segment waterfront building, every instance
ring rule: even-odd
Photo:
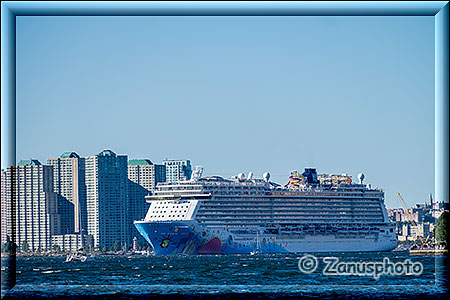
[[[17,167],[7,167],[6,176],[6,203],[13,203],[11,197],[14,197],[16,206],[12,210],[7,204],[7,230],[9,234],[12,230],[11,220],[15,220],[15,240],[19,249],[34,251],[50,250],[52,246],[51,236],[60,232],[60,217],[57,211],[57,197],[53,187],[53,167],[41,164],[38,160],[31,159],[29,160],[21,160]],[[12,211],[14,214],[13,219],[11,215]]]
[[[3,169],[1,169],[1,242],[2,244],[7,242],[7,229],[6,231],[7,225],[6,221],[7,215],[7,211],[6,206],[7,208],[6,199],[6,171]]]
[[[408,209],[400,208],[388,209],[388,215],[394,223],[396,221],[396,228],[397,236],[399,241],[411,241],[424,240],[429,240],[432,235],[434,227],[434,224],[441,213],[445,211],[445,206],[439,206],[439,202],[433,202],[431,195],[429,203],[421,204],[417,204],[412,208],[406,208]]]
[[[423,209],[419,208],[410,208],[406,210],[402,216],[402,222],[406,222],[413,221],[417,223],[422,222],[424,214]]]
[[[128,217],[128,194],[127,155],[116,155],[112,150],[104,150],[97,155],[85,157],[85,172],[87,215],[87,233],[93,235],[94,241],[94,247],[104,248],[105,247],[111,248],[117,240],[123,245],[130,242],[128,234],[129,232],[127,225]]]
[[[93,235],[67,234],[62,234],[60,235],[52,235],[52,243],[53,247],[58,247],[62,251],[75,252],[81,248],[86,249],[92,249],[94,244]]]
[[[165,165],[160,165],[154,164],[148,159],[133,159],[128,161],[128,176],[129,180],[138,184],[144,188],[149,191],[154,191],[155,187],[158,182],[165,182],[166,178],[166,169]]]
[[[449,204],[450,203],[441,201],[439,202],[435,202],[432,207],[431,214],[435,221],[439,218],[444,211],[448,211],[449,209]]]
[[[390,218],[391,216],[392,221],[399,222],[417,222],[415,223],[423,222],[425,215],[426,209],[422,207],[413,207],[415,208],[401,209],[402,208],[396,209],[388,209],[388,214]]]
[[[163,163],[166,169],[166,182],[175,182],[187,180],[191,179],[192,169],[190,161],[191,160],[164,160]]]
[[[399,227],[398,235],[397,237],[399,241],[408,241],[427,240],[427,238],[432,236],[433,228],[434,230],[434,226],[433,224],[428,222],[427,222],[415,224],[409,223],[402,223],[400,229]]]
[[[47,164],[53,166],[54,174],[54,191],[56,192],[58,199],[58,212],[61,217],[61,234],[67,234],[80,232],[80,227],[86,231],[87,225],[86,198],[84,159],[74,152],[65,152],[58,158],[52,158],[47,160]]]

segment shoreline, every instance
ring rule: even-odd
[[[444,255],[448,255],[448,250],[446,249],[412,249],[414,250],[410,250],[409,253],[411,255],[437,255],[435,256]]]

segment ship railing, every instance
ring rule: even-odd
[[[147,203],[149,203],[155,201],[170,201],[191,200],[208,200],[211,198],[211,194],[189,194],[185,195],[154,195],[146,196],[145,198]]]

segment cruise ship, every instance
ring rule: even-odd
[[[307,168],[302,174],[292,170],[287,185],[281,185],[270,181],[270,175],[267,171],[260,179],[253,178],[251,171],[246,177],[243,173],[228,179],[218,176],[202,177],[202,168],[196,167],[190,180],[168,183],[158,183],[154,193],[145,198],[150,206],[144,219],[134,222],[138,231],[152,246],[156,254],[167,255],[284,253],[297,252],[343,252],[390,251],[398,245],[394,226],[389,220],[384,202],[384,194],[382,190],[363,183],[364,177],[362,173],[358,174],[358,183],[354,183],[349,175],[318,174],[315,169]]]

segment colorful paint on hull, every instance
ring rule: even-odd
[[[183,222],[179,221],[162,221],[154,222],[136,221],[135,226],[141,234],[154,248],[155,254],[164,255],[174,255],[179,254],[184,255],[207,254],[248,254],[257,250],[260,253],[314,252],[341,252],[364,251],[389,251],[396,247],[397,243],[395,237],[388,239],[381,239],[376,235],[354,235],[339,239],[335,235],[318,233],[313,235],[309,234],[296,238],[272,235],[261,235],[258,242],[255,234],[233,235],[225,230],[217,228],[211,229],[200,225],[194,221]]]
[[[235,241],[231,235],[219,230],[209,230],[190,222],[189,223],[168,221],[154,222],[136,221],[134,224],[140,233],[154,248],[155,254],[166,255],[170,255],[183,254],[187,255],[200,254],[247,254],[257,250],[257,245],[256,240],[245,244]],[[264,239],[260,248],[260,252],[269,253],[280,253],[288,251],[272,242],[268,242]]]

